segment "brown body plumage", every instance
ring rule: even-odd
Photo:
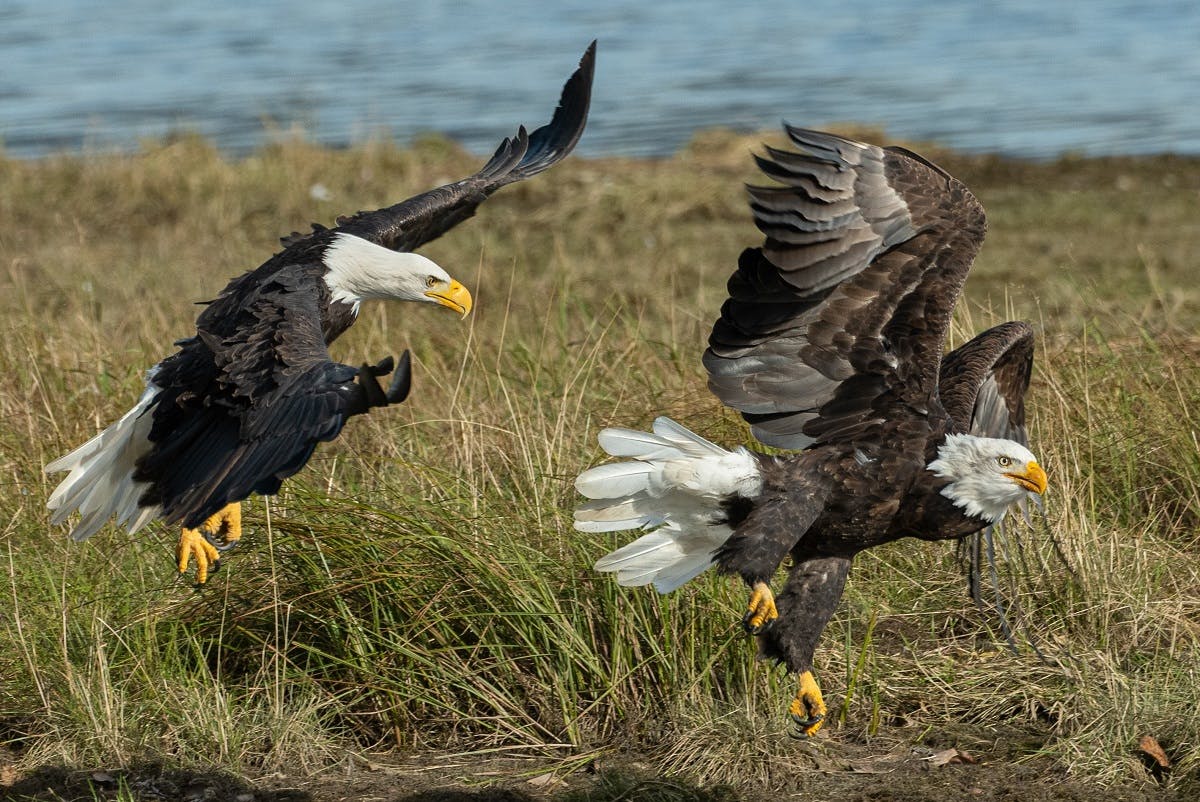
[[[899,538],[952,539],[980,534],[1028,494],[1044,491],[1045,475],[1025,447],[1024,398],[1032,362],[1032,330],[1016,321],[993,328],[941,358],[953,308],[986,230],[983,208],[963,184],[916,154],[788,127],[798,152],[770,149],[759,165],[778,185],[748,187],[751,209],[766,242],[743,252],[704,357],[710,388],[723,402],[742,413],[757,440],[799,453],[779,458],[741,451],[739,488],[730,491],[716,474],[716,460],[735,456],[692,435],[691,442],[656,423],[654,436],[607,429],[600,441],[614,455],[635,457],[651,478],[632,486],[618,466],[602,466],[581,476],[577,486],[594,501],[577,512],[577,526],[587,532],[661,525],[661,529],[601,560],[596,568],[616,571],[623,584],[655,583],[662,591],[676,587],[681,562],[693,576],[708,563],[743,578],[753,591],[746,626],[758,636],[762,652],[803,676],[792,712],[805,735],[815,733],[825,709],[809,673],[817,641],[840,597],[855,553]],[[770,591],[770,580],[788,555],[793,561],[778,599]]]

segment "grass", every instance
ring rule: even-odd
[[[108,528],[83,545],[50,527],[43,503],[53,485],[40,468],[121,414],[139,394],[142,372],[189,330],[200,301],[274,251],[277,236],[354,209],[379,206],[474,170],[480,160],[434,138],[403,151],[381,142],[336,152],[289,140],[234,162],[194,137],[147,144],[139,154],[0,163],[0,376],[0,465],[7,491],[0,496],[0,733],[23,764],[110,765],[150,759],[244,771],[318,769],[350,750],[393,747],[540,755],[567,768],[619,749],[635,750],[659,769],[700,783],[775,784],[801,748],[783,736],[790,681],[754,659],[736,625],[744,593],[734,582],[707,576],[669,597],[617,587],[588,566],[622,538],[572,532],[573,476],[601,457],[594,434],[606,424],[641,426],[663,412],[721,443],[747,442],[745,426],[706,392],[699,355],[739,249],[756,240],[739,188],[751,175],[751,140],[712,132],[669,161],[575,160],[495,196],[476,219],[424,250],[474,291],[477,312],[464,323],[434,309],[374,304],[333,352],[349,364],[412,348],[415,391],[406,405],[357,420],[274,499],[247,504],[248,537],[201,593],[173,574],[173,533],[157,526],[135,537]],[[1200,290],[1194,279],[1200,161],[1171,158],[1070,160],[1038,165],[924,150],[974,187],[989,211],[991,234],[969,282],[954,341],[1010,316],[1034,320],[1040,341],[1030,407],[1033,446],[1052,476],[1046,513],[1024,536],[1036,568],[1020,586],[1025,620],[1053,660],[1005,651],[993,621],[969,601],[951,547],[903,541],[862,555],[818,655],[818,673],[836,719],[827,730],[831,745],[968,739],[1001,726],[1008,759],[1039,762],[1106,785],[1135,787],[1148,781],[1135,747],[1140,734],[1154,734],[1175,761],[1169,781],[1179,788],[1200,783],[1200,425]],[[1061,543],[1074,575],[1053,561],[1050,533]]]

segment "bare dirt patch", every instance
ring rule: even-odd
[[[218,770],[209,771],[148,764],[119,768],[46,765],[18,774],[10,761],[0,759],[0,799],[37,801],[202,802],[209,799],[236,802],[621,802],[748,802],[789,799],[817,802],[948,802],[968,799],[983,802],[1134,802],[1196,800],[1200,788],[1171,787],[1168,777],[1146,777],[1115,788],[1066,775],[1049,760],[1015,758],[1009,737],[988,739],[985,730],[935,731],[916,738],[886,736],[865,744],[832,737],[796,747],[793,761],[773,768],[771,787],[736,786],[659,774],[639,755],[617,752],[571,772],[556,771],[555,765],[544,760],[445,754],[349,756],[339,764],[313,775],[274,774],[240,777]],[[1136,745],[1131,745],[1130,758],[1136,760]]]

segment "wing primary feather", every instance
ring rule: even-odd
[[[432,189],[394,205],[373,211],[364,211],[338,219],[340,230],[396,250],[411,251],[439,237],[447,231],[475,214],[477,207],[493,193],[506,185],[532,177],[558,163],[572,151],[583,133],[589,112],[595,60],[596,44],[593,40],[580,60],[578,67],[564,85],[558,104],[549,122],[530,133],[522,125],[514,137],[505,138],[485,165],[473,175],[459,181]]]

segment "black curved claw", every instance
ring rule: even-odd
[[[794,728],[788,731],[790,737],[800,740],[806,740],[810,738],[806,731],[809,728],[823,721],[825,714],[818,714],[805,719],[793,714],[790,714]]]
[[[763,625],[753,626],[750,622],[755,613],[754,611],[749,611],[743,616],[742,623],[742,627],[745,633],[752,636],[758,635],[765,631],[774,621],[769,621]]]
[[[234,548],[240,543],[240,539],[236,539],[229,541],[222,539],[219,540],[214,537],[215,533],[213,533],[208,530],[201,530],[201,533],[205,540],[219,552],[224,553]]]

